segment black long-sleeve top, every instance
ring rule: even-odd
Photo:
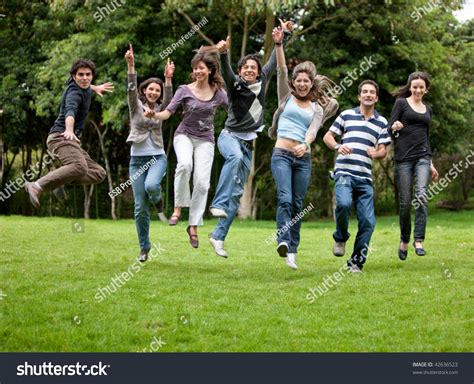
[[[397,98],[393,107],[389,123],[389,132],[393,140],[395,151],[395,161],[399,162],[415,160],[424,157],[432,155],[429,138],[429,125],[432,119],[432,108],[426,104],[426,113],[419,113],[413,110],[406,98]],[[403,128],[399,131],[393,133],[392,128],[393,123],[398,120],[403,124]]]

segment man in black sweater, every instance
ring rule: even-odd
[[[91,83],[95,75],[95,65],[92,61],[85,59],[80,59],[74,62],[70,72],[71,76],[67,83],[67,87],[62,96],[59,115],[49,133],[47,144],[48,149],[61,162],[62,166],[46,175],[35,182],[25,182],[25,189],[33,206],[37,208],[40,204],[39,199],[43,191],[53,190],[66,184],[79,184],[83,185],[100,183],[106,178],[106,172],[102,167],[91,159],[87,152],[80,147],[80,139],[91,103],[91,95],[93,90],[100,95],[104,91],[111,91],[112,85],[108,83],[92,88]]]

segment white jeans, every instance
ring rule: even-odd
[[[178,162],[175,173],[174,187],[175,189],[175,207],[189,207],[189,225],[203,225],[202,217],[206,207],[208,192],[210,184],[210,180],[212,165],[214,157],[214,143],[193,138],[183,134],[179,134],[174,137],[173,143]],[[192,198],[190,192],[190,179],[193,168],[194,163],[193,187]]]

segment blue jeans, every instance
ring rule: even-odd
[[[227,214],[227,219],[220,218],[211,235],[215,239],[220,240],[224,240],[236,215],[244,189],[245,184],[250,172],[252,153],[253,151],[246,143],[223,130],[219,136],[217,145],[220,153],[226,159],[221,171],[215,196],[210,206],[224,210]]]
[[[358,223],[358,230],[355,241],[354,248],[352,255],[348,262],[348,265],[356,265],[362,269],[368,255],[370,239],[375,227],[375,218],[373,196],[373,188],[372,183],[368,180],[344,174],[337,174],[335,180],[336,206],[336,230],[333,235],[335,242],[345,242],[349,239],[350,235],[348,231],[349,221],[353,203],[355,206]]]
[[[130,175],[132,182],[132,187],[134,198],[134,215],[139,242],[141,250],[149,250],[151,246],[149,238],[150,214],[149,209],[149,203],[157,204],[161,198],[161,182],[166,172],[167,162],[167,157],[163,153],[162,155],[146,156],[131,156],[129,168]],[[149,163],[152,159],[156,159],[153,164]],[[139,175],[140,170],[144,171]],[[133,176],[137,177],[133,181]],[[145,166],[148,162],[148,168]]]
[[[302,211],[305,197],[309,184],[311,173],[311,158],[308,153],[298,158],[291,151],[280,148],[274,148],[271,161],[271,169],[276,184],[278,201],[276,218],[277,226],[277,243],[284,242],[288,244],[288,252],[293,253],[297,253],[297,249],[300,241],[300,234],[301,220],[296,216]],[[293,225],[290,225],[293,219]]]
[[[428,210],[428,187],[431,177],[431,167],[430,169],[431,160],[428,156],[416,160],[396,163],[396,174],[400,200],[399,211],[399,217],[401,236],[401,241],[409,244],[411,231],[411,216],[412,204],[415,208],[415,218],[414,237],[415,241],[423,241],[425,238]],[[413,200],[413,187],[415,181],[415,200]]]

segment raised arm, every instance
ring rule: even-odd
[[[277,74],[277,83],[278,101],[279,105],[283,100],[290,93],[290,89],[288,85],[288,71],[286,65],[284,52],[282,43],[284,35],[284,33],[280,26],[272,31],[272,37],[275,43],[276,48]]]
[[[137,75],[135,71],[134,60],[134,56],[132,44],[129,44],[129,49],[125,54],[125,59],[127,63],[128,72],[127,79],[127,96],[130,113],[132,115],[135,113],[138,107],[138,100],[137,79]]]
[[[220,53],[222,57],[221,64],[222,75],[226,84],[229,89],[237,79],[237,77],[233,71],[230,62],[229,55],[228,51],[230,46],[230,38],[231,37],[227,36],[226,41],[222,40],[216,44],[216,47]]]

